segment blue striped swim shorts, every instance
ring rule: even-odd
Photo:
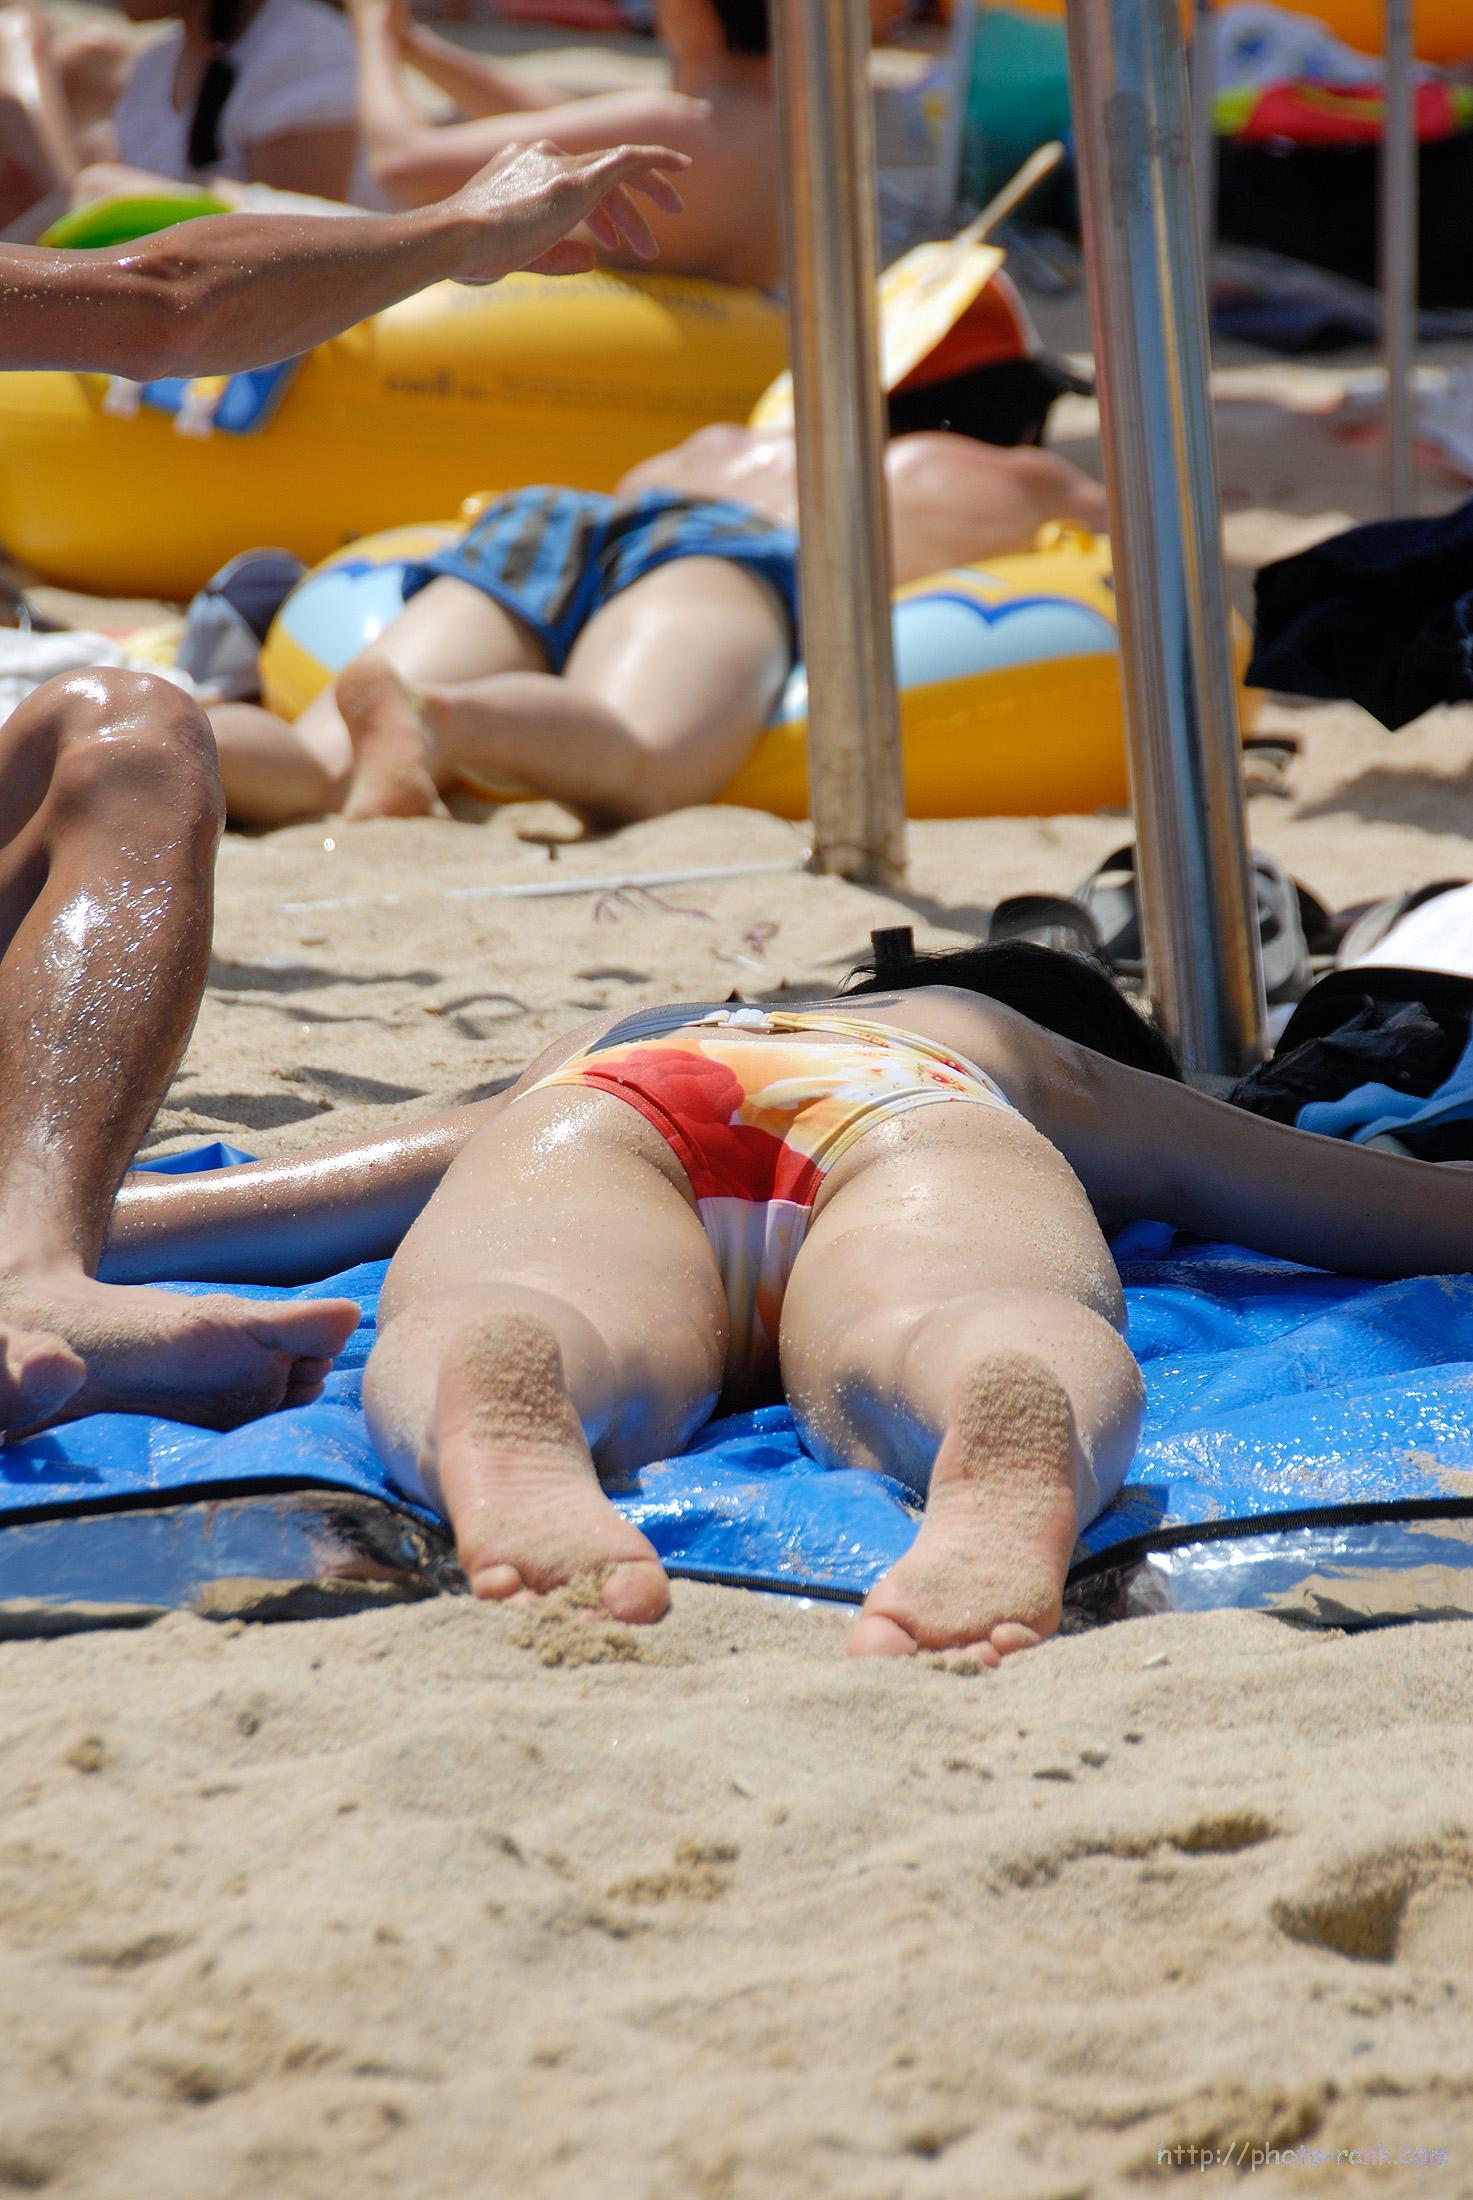
[[[529,628],[545,652],[551,672],[562,672],[576,637],[599,609],[647,574],[681,557],[716,557],[751,572],[775,591],[788,620],[796,656],[798,628],[797,535],[744,506],[655,490],[624,498],[555,487],[537,487],[510,493],[491,502],[460,541],[405,572],[405,600],[439,576],[455,577],[495,599]]]

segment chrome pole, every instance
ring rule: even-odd
[[[1215,111],[1217,85],[1215,0],[1194,0],[1190,77],[1192,108],[1193,158],[1204,266],[1209,280],[1216,241],[1216,196],[1217,174]]]
[[[1257,926],[1247,853],[1233,656],[1221,558],[1206,311],[1191,164],[1187,76],[1178,0],[1068,0],[1069,57],[1117,591],[1141,921],[1149,982],[1157,1011],[1192,1069],[1236,1075],[1262,1050],[1264,1008]]]
[[[948,38],[946,72],[948,86],[932,211],[937,224],[949,223],[960,200],[972,59],[983,0],[955,0]]]
[[[1380,256],[1381,328],[1386,377],[1386,502],[1391,515],[1409,514],[1415,507],[1414,433],[1418,290],[1418,149],[1414,25],[1414,0],[1385,0],[1385,99],[1380,181]]]
[[[876,320],[877,222],[873,120],[868,76],[869,22],[865,0],[776,0],[774,28],[781,135],[784,152],[784,224],[797,453],[805,646],[810,690],[808,756],[815,867],[858,880],[895,884],[905,873],[905,832],[898,714],[892,652],[888,518],[883,475],[884,425]]]

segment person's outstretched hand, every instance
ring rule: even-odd
[[[488,283],[518,269],[553,275],[587,272],[597,261],[591,245],[568,234],[583,225],[598,244],[648,260],[658,256],[658,243],[636,200],[637,194],[668,213],[680,213],[684,201],[669,178],[689,166],[689,156],[661,147],[625,146],[571,155],[546,139],[503,150],[448,202],[485,230],[481,237],[471,236],[460,281]]]

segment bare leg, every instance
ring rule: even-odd
[[[1116,1273],[1082,1190],[1057,1152],[1024,1122],[973,1108],[933,1109],[912,1119],[907,1137],[883,1132],[834,1183],[799,1254],[785,1304],[781,1339],[785,1388],[818,1455],[886,1470],[928,1490],[925,1514],[913,1548],[870,1593],[850,1645],[860,1655],[965,1647],[988,1664],[1053,1632],[1077,1531],[1118,1488],[1134,1449],[1141,1399],[1139,1369],[1119,1333],[1122,1310]]]
[[[39,11],[22,0],[0,7],[0,227],[16,219],[39,201],[67,189],[80,162],[64,95],[55,67],[48,26]]]
[[[357,660],[338,682],[337,695],[360,762],[347,807],[349,816],[424,813],[453,779],[546,795],[606,820],[624,821],[714,799],[744,761],[783,684],[791,659],[786,619],[767,584],[727,560],[690,557],[659,568],[616,597],[589,624],[574,646],[564,676],[508,671],[472,681],[437,672],[431,680],[404,676],[402,652],[392,674],[380,649]],[[437,582],[425,597],[448,585],[475,596],[466,584]]]
[[[678,1448],[711,1412],[723,1380],[727,1315],[720,1280],[677,1163],[664,1141],[633,1109],[606,1095],[562,1089],[526,1098],[470,1141],[392,1263],[380,1310],[381,1333],[365,1379],[365,1405],[376,1444],[403,1487],[449,1515],[462,1565],[477,1595],[495,1598],[579,1584],[621,1620],[652,1621],[664,1612],[669,1592],[652,1546],[602,1496],[598,1471],[620,1473]]]
[[[352,782],[342,807],[350,818],[443,813],[441,797],[460,777],[454,759],[440,754],[414,700],[421,688],[431,681],[452,687],[515,674],[544,679],[548,662],[540,645],[526,625],[476,587],[444,575],[415,596],[377,642],[341,674],[332,701],[350,761]]]
[[[169,684],[140,675],[91,672],[48,683],[0,728],[0,1057],[7,1078],[0,1113],[0,1316],[18,1328],[58,1334],[87,1367],[73,1410],[148,1410],[221,1426],[314,1394],[357,1314],[346,1301],[277,1306],[116,1288],[93,1281],[113,1194],[169,1083],[193,1024],[207,964],[219,795],[208,728],[194,706]],[[10,1425],[30,1419],[23,1396]]]
[[[341,757],[334,758],[333,745],[315,738],[318,722],[325,714],[316,704],[293,724],[247,702],[214,705],[208,715],[215,738],[227,819],[237,829],[270,828],[336,811],[347,783],[349,756],[344,735]]]
[[[244,827],[271,827],[342,809],[355,771],[355,750],[334,689],[327,690],[291,725],[255,705],[220,705],[210,713],[230,823]],[[393,670],[409,682],[474,680],[489,674],[544,668],[545,659],[525,628],[479,590],[448,576],[434,581],[406,606],[359,663]],[[356,787],[348,814],[435,814],[441,810],[438,785],[428,776],[411,713],[407,772],[399,752],[403,732],[396,718],[381,760],[374,753],[379,734],[370,683],[367,703],[356,711],[355,729],[371,779],[377,782],[376,806],[360,812]],[[352,666],[343,675],[351,695],[355,692]]]

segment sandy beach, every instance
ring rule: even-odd
[[[1468,1639],[1446,1623],[1346,1637],[1242,1615],[1144,1620],[1056,1642],[987,1676],[916,1662],[845,1663],[842,1613],[679,1583],[667,1622],[639,1635],[560,1608],[479,1608],[463,1598],[277,1627],[173,1617],[148,1628],[0,1645],[0,2191],[107,2200],[337,2200],[344,2195],[753,2200],[835,2193],[861,2200],[1085,2200],[1180,2175],[1302,2191],[1473,2193],[1473,1806],[1461,1768],[1473,1705]],[[303,1147],[489,1090],[580,1014],[650,999],[828,990],[865,948],[871,926],[911,922],[927,941],[974,937],[1003,894],[1072,887],[1130,831],[1122,815],[913,824],[908,891],[884,895],[804,872],[804,833],[768,816],[714,807],[586,839],[550,804],[491,813],[463,804],[455,822],[318,823],[224,845],[212,982],[189,1054],[149,1143],[158,1151],[225,1136],[257,1154]],[[1261,723],[1303,743],[1283,790],[1253,796],[1252,836],[1333,907],[1473,870],[1473,709],[1437,713],[1394,739],[1353,708],[1268,706]],[[1344,374],[1236,358],[1219,384],[1226,542],[1240,605],[1254,564],[1379,509],[1375,454],[1337,440],[1328,413]],[[1093,407],[1071,399],[1057,440],[1090,464]],[[1058,339],[1082,339],[1077,305],[1043,315]],[[754,867],[645,889],[621,880]],[[1457,495],[1429,479],[1426,509]]]
[[[0,1849],[0,2039],[6,2070],[0,2189],[114,2196],[553,2195],[1056,2199],[1117,2192],[1176,2173],[1174,2149],[1244,2150],[1217,2182],[1248,2175],[1253,2149],[1447,2150],[1450,2165],[1385,2171],[1264,2165],[1276,2189],[1466,2192],[1473,2123],[1467,2074],[1473,1859],[1458,1763],[1471,1706],[1464,1640],[1450,1625],[1331,1639],[1242,1615],[1140,1622],[1059,1643],[979,1681],[930,1663],[846,1665],[834,1615],[680,1584],[669,1620],[643,1637],[568,1616],[441,1602],[334,1622],[255,1629],[177,1617],[139,1634],[9,1646],[1,1659],[6,1810]]]

